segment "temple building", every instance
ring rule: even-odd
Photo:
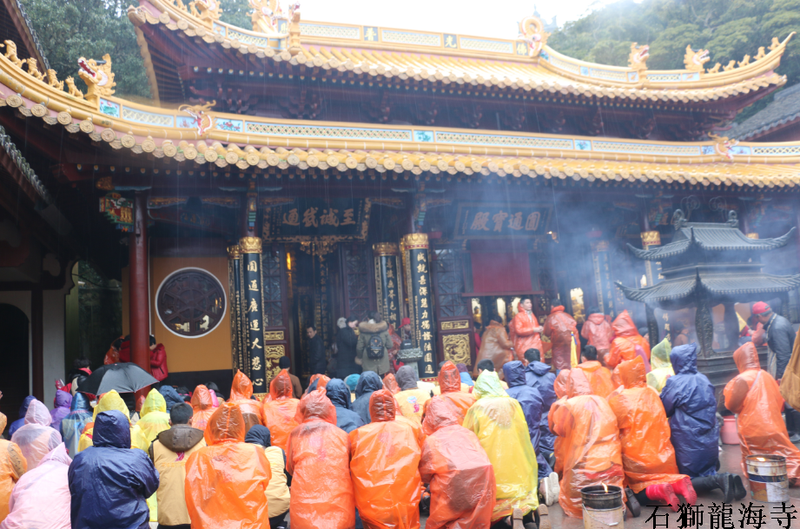
[[[49,69],[13,0],[2,0],[4,44],[0,58],[0,175],[7,183],[0,192],[0,303],[18,308],[30,329],[30,342],[20,355],[3,355],[2,373],[29,359],[29,389],[46,399],[52,398],[52,381],[67,369],[64,351],[64,296],[71,288],[74,262],[83,260],[122,285],[122,333],[131,335],[133,361],[148,366],[148,334],[166,346],[171,383],[190,386],[213,379],[223,388],[237,368],[252,377],[256,393],[265,393],[281,357],[288,355],[298,376],[308,376],[307,327],[314,324],[328,348],[334,343],[337,319],[378,309],[395,329],[403,317],[411,318],[414,344],[423,351],[420,376],[433,378],[442,359],[473,364],[476,355],[474,329],[495,311],[507,322],[522,297],[531,297],[540,319],[558,303],[579,320],[593,307],[612,317],[627,308],[641,326],[647,325],[644,305],[628,300],[615,282],[630,288],[650,287],[660,280],[658,262],[642,261],[627,246],[650,248],[671,242],[673,216],[679,208],[687,222],[720,222],[736,210],[744,233],[752,239],[782,236],[798,223],[800,142],[735,141],[722,133],[740,110],[786,84],[778,66],[792,35],[774,39],[735,67],[708,64],[708,51],[686,47],[683,70],[658,71],[647,68],[648,46],[633,44],[627,68],[587,63],[551,50],[542,21],[530,16],[506,39],[306,21],[297,4],[283,12],[276,1],[254,0],[253,29],[223,24],[217,1],[141,0],[127,11],[143,56],[152,97],[147,104],[115,96],[114,56],[75,58],[79,79]],[[798,274],[797,231],[762,264],[765,275]],[[780,310],[799,321],[797,289],[788,292]],[[669,334],[669,322],[685,316],[663,312],[659,334]],[[708,348],[703,353],[730,359],[730,350]],[[96,365],[105,349],[88,353]],[[725,321],[724,307],[712,316]]]

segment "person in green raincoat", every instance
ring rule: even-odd
[[[521,405],[514,399],[510,398],[502,388],[496,372],[484,370],[475,383],[473,392],[478,399],[467,412],[463,426],[475,433],[493,466],[496,480],[496,502],[492,517],[492,522],[511,516],[514,509],[519,508],[525,517],[525,521],[533,521],[534,512],[539,506],[537,491],[538,471],[536,456],[531,442],[527,423]]]
[[[651,352],[651,364],[652,370],[646,375],[647,381],[647,385],[654,388],[660,394],[665,385],[668,377],[676,375],[670,362],[671,345],[667,337],[665,339],[655,346]]]

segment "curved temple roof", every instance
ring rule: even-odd
[[[681,103],[715,101],[785,84],[787,78],[774,72],[792,35],[780,43],[775,38],[768,51],[764,46],[752,58],[748,56],[738,63],[706,70],[703,65],[708,60],[706,50],[687,50],[684,70],[656,71],[646,69],[647,47],[632,48],[629,68],[589,63],[561,55],[546,45],[547,35],[537,18],[522,21],[519,38],[507,40],[400,29],[300,21],[298,11],[293,20],[276,19],[277,30],[269,33],[251,31],[219,22],[219,6],[215,12],[206,11],[196,16],[187,7],[181,8],[172,0],[140,0],[140,7],[129,9],[129,16],[139,32],[139,40],[153,92],[158,97],[158,84],[153,60],[144,28],[162,29],[194,39],[198,46],[207,48],[200,55],[220,52],[212,49],[215,44],[233,52],[238,60],[229,62],[234,69],[264,60],[300,65],[319,70],[318,76],[328,71],[347,71],[373,78],[426,80],[440,83],[607,98],[625,101],[655,101]],[[216,4],[214,0],[200,0],[199,4]]]
[[[710,251],[769,251],[785,246],[789,241],[796,228],[793,228],[781,237],[768,239],[750,239],[735,227],[716,224],[693,223],[678,230],[674,240],[668,244],[645,250],[638,249],[629,244],[628,246],[637,258],[657,261],[665,258],[683,254],[691,248],[698,248]]]

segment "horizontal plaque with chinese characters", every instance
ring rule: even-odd
[[[329,236],[349,240],[362,240],[366,237],[371,203],[368,199],[310,198],[298,198],[286,203],[265,209],[263,217],[263,238],[274,240],[297,241],[306,239]]]
[[[544,236],[548,232],[552,206],[542,204],[520,203],[459,203],[457,211],[456,225],[454,239],[481,239]]]

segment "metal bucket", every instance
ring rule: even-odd
[[[752,455],[746,457],[746,468],[753,500],[761,502],[776,503],[789,502],[788,482],[786,462],[785,457],[770,455]]]
[[[624,529],[624,519],[625,515],[622,490],[619,486],[608,486],[608,493],[602,485],[582,488],[581,493],[583,505],[583,515],[584,529]]]

